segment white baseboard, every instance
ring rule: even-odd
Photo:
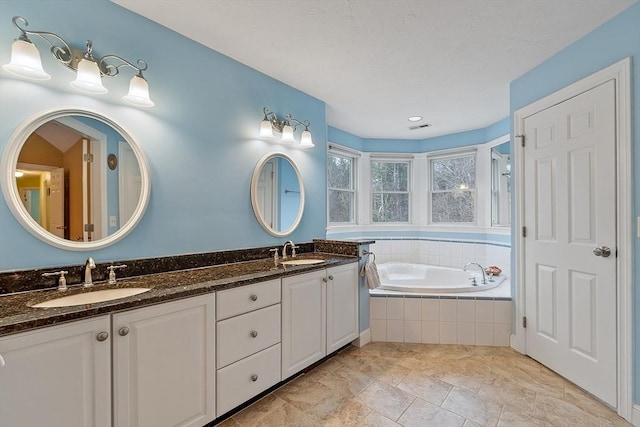
[[[370,329],[366,329],[365,331],[361,332],[359,336],[356,340],[352,341],[352,344],[358,347],[362,347],[370,342],[371,342],[371,333]]]
[[[632,409],[632,419],[631,421],[634,427],[640,427],[640,404],[635,404]]]
[[[518,338],[516,334],[511,334],[510,339],[510,347],[519,352],[522,354],[525,354],[525,351]]]

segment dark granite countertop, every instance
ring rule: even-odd
[[[25,292],[0,296],[0,336],[6,335],[61,323],[169,301],[204,294],[282,277],[349,263],[358,262],[358,257],[315,252],[305,254],[299,258],[323,259],[324,263],[308,265],[280,267],[273,270],[273,259],[265,259],[241,262],[120,279],[116,285],[109,285],[105,282],[95,283],[92,288],[86,289],[79,286],[70,287],[68,291],[63,292],[53,289]],[[104,289],[143,287],[152,289],[139,295],[104,302],[84,305],[55,308],[31,308],[32,305],[64,296]]]

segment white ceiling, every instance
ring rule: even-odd
[[[117,3],[217,51],[326,102],[328,125],[367,138],[420,139],[485,127],[509,115],[509,83],[631,5],[636,0],[113,0]],[[413,115],[425,116],[421,123],[431,123],[431,128],[409,131],[407,118]]]

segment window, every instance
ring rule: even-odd
[[[431,160],[431,189],[430,193],[431,205],[431,223],[475,223],[475,154],[466,154],[453,157],[438,158]]]
[[[372,222],[409,222],[409,179],[410,161],[380,161],[371,161],[372,218]]]
[[[330,153],[328,156],[327,181],[328,193],[328,223],[355,223],[355,187],[354,183],[355,169],[355,158],[344,155]]]

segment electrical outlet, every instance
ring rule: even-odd
[[[109,219],[109,226],[112,227],[116,227],[117,225],[117,221],[116,216],[110,216]]]

